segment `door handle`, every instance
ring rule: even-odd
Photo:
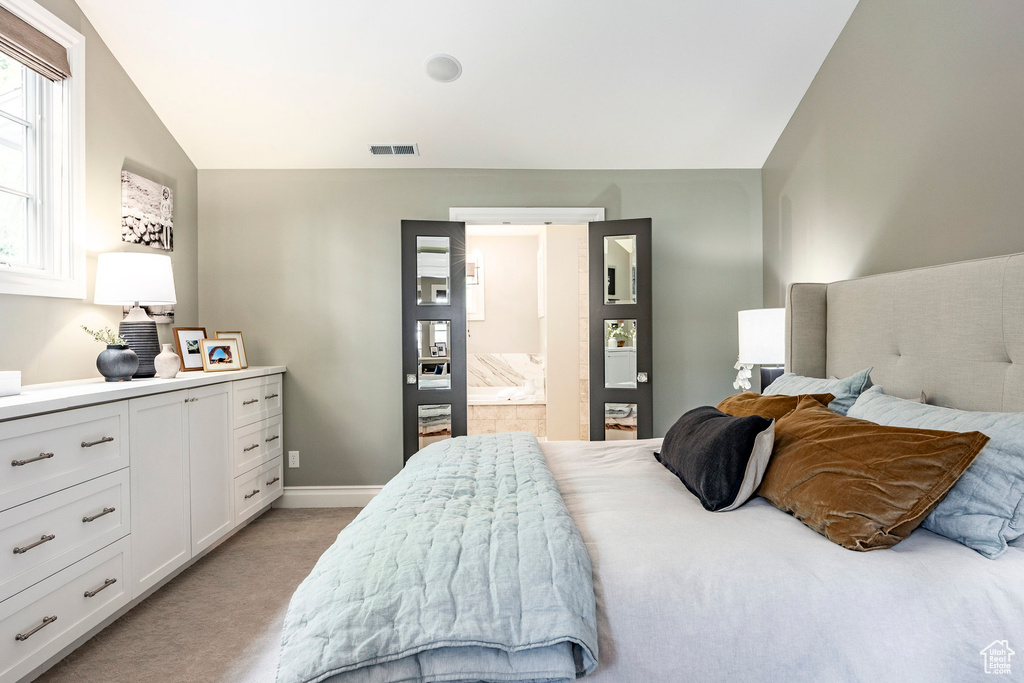
[[[650,380],[647,372],[637,372],[637,383],[646,383]]]

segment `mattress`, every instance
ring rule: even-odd
[[[620,683],[636,681],[965,681],[986,679],[984,649],[1003,641],[1024,654],[1024,549],[1016,543],[1000,558],[992,561],[957,543],[921,529],[892,549],[861,553],[839,547],[758,497],[731,513],[711,513],[652,457],[660,439],[626,443],[550,442],[541,446],[559,489],[589,551],[594,573],[600,654],[598,668],[585,679],[591,683]],[[1024,666],[1022,661],[1011,663],[1018,677]]]

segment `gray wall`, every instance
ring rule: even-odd
[[[825,281],[953,261],[1024,251],[1024,4],[1017,0],[900,0],[861,0],[763,168],[765,306],[781,305],[786,283],[793,281]]]
[[[403,218],[447,220],[450,206],[605,206],[607,218],[652,217],[654,226],[654,352],[655,430],[662,434],[684,410],[705,403],[714,403],[730,393],[736,352],[736,310],[759,306],[762,300],[760,171],[504,171],[482,170],[364,170],[256,171],[204,170],[199,172],[201,322],[209,329],[243,329],[250,364],[286,363],[286,449],[301,451],[302,468],[286,471],[287,486],[383,484],[401,468],[400,222]]]
[[[95,358],[104,347],[88,338],[78,325],[116,327],[122,316],[120,307],[91,305],[97,252],[132,249],[120,241],[120,173],[123,167],[173,188],[175,250],[172,256],[178,304],[176,310],[178,325],[192,325],[198,316],[197,270],[197,170],[133,84],[72,0],[39,0],[41,4],[86,37],[86,209],[85,222],[88,265],[86,301],[0,294],[0,370],[21,370],[23,384],[96,377]],[[160,330],[164,341],[171,341],[170,329]]]

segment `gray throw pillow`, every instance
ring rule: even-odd
[[[830,409],[841,415],[846,415],[860,394],[871,385],[870,374],[873,368],[870,367],[845,379],[833,380],[807,377],[791,373],[784,373],[762,391],[763,395],[788,395],[819,394],[830,393],[836,397],[829,405]]]
[[[990,437],[989,442],[944,498],[922,523],[922,527],[957,541],[990,558],[995,558],[1005,552],[1008,542],[1024,535],[1024,413],[970,412],[919,403],[885,395],[880,387],[873,387],[861,395],[849,412],[849,416],[885,425],[960,432],[979,431]]]
[[[707,510],[716,512],[729,511],[739,507],[751,497],[760,485],[772,453],[774,440],[774,420],[759,416],[734,417],[726,414],[713,407],[707,406],[694,409],[683,415],[666,433],[660,450],[654,456],[693,493]]]

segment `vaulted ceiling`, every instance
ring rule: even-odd
[[[514,2],[391,0],[289,0],[77,0],[87,17],[198,168],[355,168],[378,167],[487,168],[760,168],[856,5],[856,0],[663,0],[656,2],[623,2],[619,0],[521,0]],[[463,76],[450,84],[428,79],[423,63],[438,52],[455,56],[463,65]],[[372,143],[419,143],[419,157],[371,157],[366,146]]]

